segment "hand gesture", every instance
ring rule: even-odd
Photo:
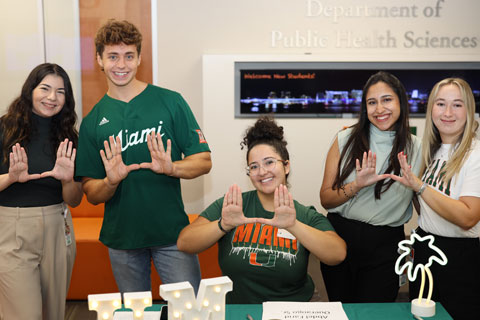
[[[105,150],[100,150],[100,154],[104,165],[108,182],[112,185],[116,185],[126,178],[129,172],[135,170],[137,170],[141,167],[137,164],[133,164],[126,166],[123,161],[121,153],[121,143],[120,138],[121,137],[117,136],[115,141],[113,136],[109,136],[109,141],[104,140],[104,144]]]
[[[288,189],[285,185],[282,184],[276,188],[274,194],[274,217],[271,219],[258,218],[256,222],[262,223],[276,227],[286,229],[291,227],[295,225],[296,221],[296,211],[294,205],[293,198]]]
[[[149,169],[158,174],[173,175],[174,167],[171,158],[171,141],[169,138],[167,141],[167,147],[165,151],[162,139],[160,132],[156,134],[152,130],[151,134],[147,135],[147,145],[151,155],[152,162],[148,163],[141,163],[139,168]]]
[[[225,195],[224,198],[221,215],[222,215],[222,224],[225,230],[230,230],[240,225],[250,223],[256,223],[257,218],[247,218],[244,216],[242,204],[242,193],[240,188],[235,184],[231,186]]]
[[[393,174],[390,175],[392,179],[401,183],[407,187],[417,192],[419,190],[423,183],[412,171],[410,166],[407,161],[407,155],[404,154],[404,152],[400,152],[397,156],[401,167],[401,177]]]
[[[356,185],[360,189],[364,187],[369,186],[379,181],[390,177],[390,174],[384,174],[378,175],[376,172],[376,154],[370,150],[367,156],[367,152],[364,152],[361,166],[360,164],[360,160],[356,158],[356,177],[355,181]]]
[[[8,174],[9,178],[12,183],[17,182],[23,183],[32,180],[41,178],[40,174],[28,174],[28,159],[24,148],[18,143],[12,147],[12,151],[9,155],[9,169]]]
[[[55,163],[54,168],[50,171],[43,172],[41,175],[42,178],[47,177],[52,177],[60,181],[65,182],[72,181],[74,174],[74,167],[76,154],[76,150],[73,146],[73,142],[66,139],[61,142],[57,150],[56,162]]]

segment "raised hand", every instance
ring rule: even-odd
[[[61,142],[57,150],[56,160],[53,170],[44,172],[41,175],[42,178],[47,177],[52,177],[60,181],[65,182],[72,181],[74,174],[74,167],[76,154],[76,150],[73,146],[73,142],[66,139]]]
[[[293,198],[288,189],[285,185],[282,184],[276,188],[274,194],[274,217],[271,219],[258,218],[257,222],[269,225],[280,228],[286,229],[295,225],[296,221],[296,211],[294,205]]]
[[[28,174],[28,160],[27,155],[24,148],[18,143],[12,147],[12,151],[9,155],[9,168],[8,175],[9,179],[12,183],[17,182],[23,183],[31,180],[38,179],[42,176],[39,174]]]
[[[242,204],[242,193],[240,188],[235,184],[231,186],[225,195],[222,207],[222,224],[225,230],[230,230],[240,225],[257,222],[257,218],[247,218],[244,216]]]
[[[407,155],[404,154],[404,152],[400,152],[397,156],[401,167],[401,177],[393,174],[390,175],[392,179],[401,183],[407,187],[415,191],[415,192],[419,190],[423,183],[412,171],[410,166],[407,161]]]
[[[360,166],[360,160],[356,158],[356,176],[355,183],[358,188],[362,188],[373,184],[379,181],[390,177],[390,174],[384,174],[378,175],[376,172],[376,154],[370,150],[368,153],[364,151],[362,162]]]
[[[105,169],[108,183],[112,185],[116,185],[126,178],[129,172],[135,170],[137,170],[141,167],[137,164],[125,165],[122,158],[121,153],[121,143],[120,138],[118,135],[115,140],[114,137],[110,136],[108,141],[104,141],[105,151],[100,149],[100,153]]]
[[[148,163],[147,162],[139,164],[141,168],[149,169],[158,174],[173,175],[174,170],[174,166],[171,159],[171,141],[169,138],[167,141],[167,146],[166,151],[163,144],[162,138],[160,133],[155,134],[152,130],[151,134],[147,135],[147,145],[151,155],[152,162]]]

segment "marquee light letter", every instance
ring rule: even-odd
[[[181,282],[179,283],[160,285],[160,294],[168,303],[168,320],[225,320],[225,297],[226,293],[232,290],[233,284],[229,277],[221,277],[201,280],[198,294],[195,299],[193,288],[189,282]]]
[[[113,293],[109,294],[104,294],[88,295],[88,300],[89,310],[97,311],[97,320],[104,320],[113,319],[113,314],[115,310],[121,308],[121,297],[120,293]]]
[[[152,295],[150,291],[143,292],[134,292],[124,293],[123,298],[124,296],[124,301],[125,307],[133,310],[133,319],[137,320],[144,318],[144,309],[147,307],[152,306]]]

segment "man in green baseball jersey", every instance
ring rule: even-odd
[[[179,232],[189,223],[181,196],[180,179],[192,179],[209,172],[211,168],[210,148],[188,105],[179,93],[142,82],[136,78],[137,69],[141,61],[141,34],[134,25],[126,21],[110,20],[98,30],[95,40],[97,61],[106,75],[108,91],[81,123],[76,165],[76,178],[81,179],[88,201],[94,204],[105,203],[104,219],[99,240],[108,247],[112,268],[120,292],[151,291],[150,268],[152,259],[163,283],[189,281],[196,291],[201,277],[197,256],[178,251],[176,243]]]

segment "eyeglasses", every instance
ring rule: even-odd
[[[259,174],[260,170],[260,168],[262,168],[266,171],[270,172],[274,170],[277,162],[282,162],[285,166],[288,162],[288,160],[282,160],[271,157],[270,157],[263,159],[260,164],[256,162],[253,162],[245,168],[246,170],[247,175],[252,176]]]

